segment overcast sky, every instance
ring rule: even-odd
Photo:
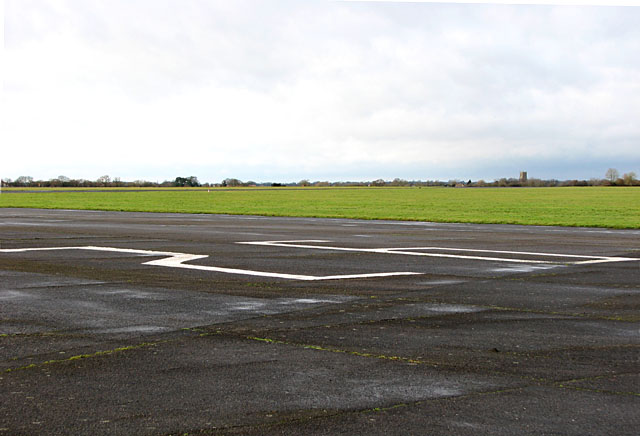
[[[6,0],[4,14],[4,113],[0,177],[13,179],[25,174],[41,180],[62,176],[95,180],[101,176],[160,181],[193,175],[203,182],[218,182],[227,177],[258,181],[413,179],[497,179],[528,171],[530,177],[561,179],[603,177],[608,167],[640,173],[640,7],[627,7],[373,2],[196,0],[78,0],[74,1]]]

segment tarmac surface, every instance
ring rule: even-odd
[[[430,435],[636,435],[640,426],[640,231],[599,229],[211,215],[158,214],[20,209],[0,210],[0,435],[98,434],[113,435],[305,434]]]

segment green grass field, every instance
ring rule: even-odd
[[[437,222],[499,223],[513,224],[575,226],[619,228],[640,228],[640,187],[497,188],[425,188],[407,187],[397,188],[386,187],[382,188],[303,188],[293,189],[271,188],[239,189],[212,189],[210,193],[205,189],[179,190],[111,191],[27,192],[11,193],[5,188],[0,196],[0,207],[80,209],[124,211],[241,214],[276,216],[324,217],[432,221]]]

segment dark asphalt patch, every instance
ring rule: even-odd
[[[214,434],[228,434],[259,435],[263,434],[294,435],[349,435],[356,434],[379,435],[452,435],[470,436],[485,435],[489,436],[534,435],[552,435],[575,436],[611,434],[630,436],[636,435],[640,419],[637,413],[638,401],[629,401],[628,397],[588,391],[542,387],[532,387],[523,389],[507,389],[501,391],[421,402],[400,404],[393,407],[312,419],[284,419],[282,423],[249,428],[245,427],[232,428]],[[190,434],[198,435],[213,434],[207,431],[201,432],[194,429]]]
[[[348,220],[0,209],[0,249],[32,247],[99,246],[208,255],[193,264],[310,275],[414,271],[422,275],[314,282],[245,276],[144,265],[151,257],[120,253],[75,251],[0,253],[0,434],[149,434],[414,434],[489,435],[540,434],[635,434],[639,425],[640,387],[640,261],[584,265],[551,265],[325,250],[237,244],[254,241],[327,240],[334,247],[377,248],[446,247],[458,250],[516,251],[583,256],[638,257],[640,242],[638,231],[457,224],[413,223]]]

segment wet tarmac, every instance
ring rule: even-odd
[[[640,231],[601,229],[209,215],[160,214],[20,209],[0,210],[0,435],[104,434],[109,435],[309,434],[586,435],[635,435],[640,427]]]

